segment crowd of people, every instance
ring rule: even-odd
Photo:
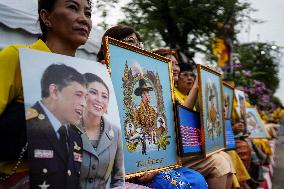
[[[208,157],[182,157],[182,167],[165,171],[149,171],[138,177],[125,180],[125,175],[121,136],[121,131],[106,120],[104,116],[108,109],[109,97],[109,88],[101,78],[91,73],[81,74],[66,65],[52,65],[47,68],[41,79],[41,94],[42,99],[30,108],[25,115],[23,92],[19,61],[19,48],[27,48],[70,56],[74,56],[77,49],[87,41],[92,26],[91,17],[91,0],[38,0],[39,23],[42,31],[42,35],[39,40],[30,46],[22,45],[12,45],[5,48],[0,52],[0,141],[1,148],[0,179],[0,188],[9,188],[13,179],[19,182],[22,188],[111,188],[117,187],[134,188],[199,188],[203,189],[257,188],[263,179],[261,173],[266,165],[273,163],[271,141],[278,136],[270,126],[270,139],[249,139],[245,132],[245,120],[240,119],[235,111],[233,115],[233,130],[236,137],[236,150],[220,151]],[[174,97],[176,102],[194,111],[199,111],[197,96],[198,92],[198,79],[195,65],[180,63],[177,50],[161,48],[152,52],[171,59],[174,88]],[[123,25],[117,25],[107,30],[104,35],[124,42],[142,48],[142,40],[140,36],[133,28]],[[105,64],[103,42],[97,56],[98,61]],[[150,87],[136,94],[139,96],[147,96]],[[38,122],[42,122],[39,128]],[[172,180],[178,181],[173,184]]]

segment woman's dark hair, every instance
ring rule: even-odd
[[[105,36],[106,36],[119,40],[121,40],[130,35],[134,33],[135,33],[137,38],[141,43],[141,38],[139,34],[132,28],[128,26],[124,25],[118,25],[113,27],[112,27],[107,30],[106,31],[103,36],[102,39],[103,40]],[[97,59],[99,62],[103,60],[104,59],[103,48],[103,43],[102,43],[99,51],[97,55]]]
[[[59,0],[38,0],[38,20],[40,24],[41,32],[42,30],[42,35],[39,37],[44,41],[48,40],[47,39],[47,28],[45,24],[41,18],[40,15],[41,10],[46,10],[48,12],[52,12],[56,3]],[[91,8],[92,6],[92,0],[87,0],[88,3]]]
[[[186,63],[182,63],[180,64],[179,65],[180,69],[180,73],[183,72],[188,71],[193,72],[194,70],[194,66],[190,64]]]
[[[173,55],[177,60],[178,63],[179,61],[179,60],[177,52],[175,49],[167,49],[164,48],[160,49],[152,51],[153,52],[162,56],[168,56]]]
[[[98,76],[92,73],[87,73],[83,74],[83,75],[86,81],[87,85],[87,87],[90,83],[95,82],[102,83],[100,84],[104,85],[108,92],[109,95],[109,89],[105,82]]]

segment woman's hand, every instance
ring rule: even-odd
[[[196,76],[194,82],[192,89],[198,89],[198,76]]]
[[[160,171],[155,170],[153,171],[148,171],[144,172],[142,176],[137,179],[141,182],[147,182],[152,180],[159,172]]]
[[[193,109],[194,106],[197,98],[198,98],[198,78],[196,77],[193,85],[190,91],[182,105],[190,109]]]
[[[235,123],[233,126],[234,133],[237,134],[243,132],[244,132],[245,126],[243,122],[244,121],[240,121],[240,122]]]

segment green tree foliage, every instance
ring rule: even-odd
[[[249,3],[241,3],[240,0],[133,0],[122,8],[126,16],[126,20],[122,21],[122,23],[132,26],[141,34],[146,46],[151,49],[155,47],[167,46],[171,48],[177,48],[188,57],[191,58],[194,56],[194,52],[200,52],[211,53],[210,44],[212,39],[215,34],[230,35],[230,37],[234,39],[236,33],[235,26],[246,16],[244,12],[250,8]]]
[[[97,25],[105,30],[108,28],[108,24],[107,24],[106,20],[111,10],[116,8],[119,2],[119,0],[103,0],[105,1],[98,0],[94,0],[92,1],[93,7],[93,14],[99,15],[103,20],[102,22]]]
[[[267,43],[248,43],[244,44],[238,45],[235,48],[235,52],[239,54],[241,66],[241,70],[235,70],[231,76],[235,80],[237,84],[243,85],[250,84],[245,82],[249,79],[257,80],[264,83],[266,87],[274,93],[278,87],[279,83],[278,73],[279,69],[279,64],[281,53],[277,48],[273,50],[274,45]],[[245,76],[242,79],[241,76]],[[237,67],[239,66],[234,66]]]
[[[239,63],[234,62],[232,66],[233,66],[233,71],[229,73],[225,73],[225,80],[233,80],[237,86],[241,86],[244,87],[245,92],[249,95],[250,101],[253,105],[258,105],[261,109],[266,110],[273,108],[275,105],[279,105],[278,98],[272,97],[279,85],[278,70],[279,72],[279,64],[282,54],[276,46],[269,43],[247,43],[245,44],[236,45],[235,51],[239,56]]]

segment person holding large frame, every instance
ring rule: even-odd
[[[223,91],[224,111],[225,123],[229,125],[226,126],[226,135],[227,137],[228,133],[233,136],[230,137],[235,137],[234,133],[233,133],[231,125],[232,125],[233,104],[234,98],[234,87],[228,82],[223,82]],[[231,149],[227,147],[226,152],[226,153],[230,155],[236,171],[236,176],[240,186],[244,186],[246,182],[246,181],[250,179],[250,176],[244,164],[236,150],[236,140],[233,138],[228,140],[234,140],[234,145],[231,146]],[[227,126],[229,126],[229,128],[227,128]],[[226,138],[227,142],[228,138]],[[234,182],[233,185],[235,185]]]
[[[266,155],[269,156],[272,154],[272,150],[269,144],[269,142],[267,138],[253,138],[251,139],[253,143],[255,143],[257,147],[261,148]],[[246,99],[245,104],[246,108],[252,107],[252,106],[249,101],[248,95],[245,92],[245,101]],[[268,131],[265,131],[266,135],[267,134],[266,132]]]
[[[104,35],[103,38],[106,36],[114,38],[138,47],[142,47],[141,39],[139,34],[134,30],[130,27],[122,25],[117,25],[107,30]],[[160,182],[163,176],[167,175],[168,176],[173,175],[171,176],[177,175],[175,174],[179,172],[174,171],[166,172],[162,172],[154,171],[146,172],[138,178],[133,178],[128,181],[133,182],[140,184],[148,185],[150,183],[154,183],[154,184],[156,188],[157,187],[161,184],[163,184],[163,186],[168,185],[173,185],[169,182]],[[186,178],[182,176],[182,181],[186,183],[185,186],[188,184],[192,184],[190,185],[197,188],[207,188],[207,185],[202,175],[192,170],[180,170],[187,174],[187,178]],[[175,51],[172,51],[173,55],[170,55],[173,64],[172,68],[173,74],[173,78],[177,78],[179,71],[178,63],[176,59],[176,56]],[[105,63],[104,58],[103,45],[102,45],[98,55],[97,57],[99,62]],[[126,185],[132,186],[132,184],[130,184],[126,183]],[[157,185],[155,185],[156,182]],[[135,186],[138,187],[140,186]]]
[[[223,98],[224,104],[223,102],[224,108],[224,116],[226,132],[226,150],[236,149],[235,148],[235,141],[233,132],[232,127],[232,122],[231,117],[233,108],[231,107],[233,106],[234,90],[232,86],[225,82],[223,82]]]
[[[198,93],[199,98],[201,118],[201,124],[203,132],[204,132],[203,137],[204,142],[203,151],[204,156],[208,156],[214,153],[225,149],[225,133],[223,117],[223,103],[222,98],[223,94],[222,87],[222,81],[221,74],[205,66],[201,65],[197,65],[199,79],[199,95]]]
[[[254,174],[257,172],[262,170],[263,161],[265,161],[262,159],[266,159],[267,155],[271,155],[271,149],[269,145],[269,143],[267,139],[250,139],[246,133],[246,119],[245,121],[243,117],[241,117],[237,111],[238,102],[237,95],[234,101],[234,110],[232,116],[234,124],[233,125],[233,130],[236,137],[237,135],[236,144],[236,150],[244,164],[247,170],[249,171],[250,175],[250,180],[243,184],[247,184],[252,187],[256,186],[259,179],[262,179],[262,174]],[[241,91],[243,97],[241,98],[245,99],[244,103],[243,108],[247,109],[246,108],[251,106],[249,102],[249,100],[247,94],[243,92],[244,88],[241,86],[234,87],[240,91]],[[264,147],[263,149],[259,148],[260,146]],[[262,154],[266,153],[266,155]],[[259,153],[256,152],[261,152]]]
[[[223,120],[223,105],[223,100],[222,81],[221,74],[214,71],[207,67],[201,66],[203,65],[198,65],[200,76],[199,81],[202,81],[199,98],[201,103],[202,111],[201,110],[202,116],[203,127],[205,131],[204,137],[206,143],[206,155],[209,151],[209,153],[214,153],[214,150],[218,151],[225,147],[225,132]],[[239,184],[238,181],[242,181],[249,179],[248,173],[247,172],[242,165],[242,163],[238,155],[235,151],[231,151],[226,153],[230,157],[231,161],[230,160],[231,165],[234,169],[233,180],[233,186],[238,188]],[[218,138],[218,128],[216,133],[210,131],[208,125],[212,124],[216,123],[213,128],[216,127],[223,130]],[[216,138],[224,139],[223,140],[219,140],[218,147],[212,150],[210,144],[215,143]],[[237,180],[236,175],[242,174],[243,178],[239,177],[238,176],[239,180]],[[211,122],[215,118],[220,121]],[[215,110],[218,116],[214,116],[214,112]],[[213,133],[215,136],[213,137],[209,135]],[[214,111],[212,111],[212,104],[213,106]],[[209,146],[209,149],[207,149],[207,146]],[[216,104],[215,109],[214,108]]]
[[[199,157],[186,157],[182,158],[182,162],[184,166],[192,168],[198,171],[204,175],[207,181],[209,188],[231,188],[232,182],[232,174],[235,172],[230,158],[225,152],[222,151],[205,158]],[[187,95],[186,99],[183,101],[178,101],[184,106],[190,109],[193,109],[198,93],[198,81],[196,78],[191,89],[188,93],[189,94],[184,94],[182,95]],[[179,94],[175,90],[175,95],[178,99],[182,99]],[[215,170],[210,168],[215,167]],[[192,70],[187,70],[190,71],[194,71]],[[181,91],[183,90],[178,90]]]
[[[17,160],[21,164],[27,146],[26,143],[26,134],[22,87],[21,77],[19,65],[19,48],[28,48],[71,56],[75,56],[75,53],[78,47],[86,42],[90,33],[92,24],[91,17],[91,0],[74,0],[70,1],[58,0],[53,1],[45,0],[38,0],[38,11],[40,27],[42,31],[42,35],[39,40],[30,46],[22,45],[12,45],[5,48],[0,52],[0,92],[0,118],[1,134],[0,138],[1,150],[1,160]],[[5,178],[1,178],[1,180],[6,180],[17,171],[13,171],[11,170],[23,171],[27,171],[27,167],[18,170],[18,164],[12,165],[12,167],[2,161],[0,170],[10,169],[11,171],[5,173]]]

